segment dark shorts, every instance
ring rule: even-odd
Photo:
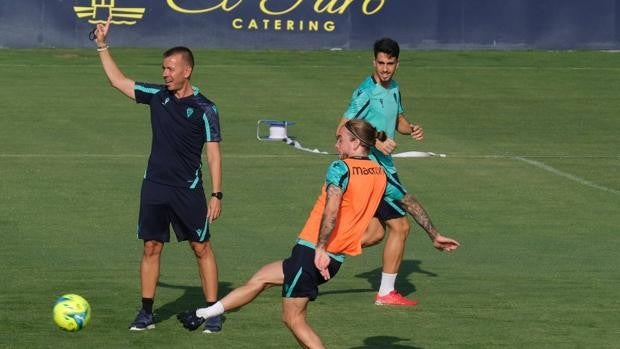
[[[207,209],[205,196],[203,188],[190,189],[164,185],[145,180],[142,185],[138,226],[138,238],[145,240],[155,240],[165,242],[170,242],[170,226],[172,225],[178,241],[191,241],[204,242],[210,239],[208,222],[206,217]]]
[[[381,201],[374,216],[382,222],[392,219],[399,218],[406,216],[406,210],[398,203],[384,197]],[[395,173],[389,176],[389,181],[393,181],[405,192],[406,192],[399,179],[397,174]]]
[[[326,282],[314,264],[315,250],[307,246],[296,244],[292,250],[291,256],[283,261],[284,282],[282,290],[282,297],[289,298],[309,298],[312,302],[318,295],[318,286]],[[342,263],[332,258],[331,259],[328,269],[332,278],[336,275]]]

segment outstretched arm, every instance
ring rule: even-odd
[[[327,185],[327,195],[325,207],[321,221],[315,255],[315,265],[323,277],[327,280],[331,277],[327,268],[330,262],[330,258],[325,249],[327,243],[332,233],[337,221],[337,218],[343,193],[342,189],[334,185]]]
[[[128,97],[135,100],[135,90],[134,92],[135,81],[132,80],[126,77],[118,67],[110,54],[107,42],[107,37],[110,26],[111,18],[110,16],[105,24],[98,24],[95,33],[95,41],[97,45],[100,59],[104,70],[108,79],[112,86]]]
[[[428,214],[420,202],[415,199],[411,194],[407,193],[400,201],[400,202],[406,210],[414,219],[419,226],[423,228],[431,240],[435,248],[441,251],[446,251],[448,252],[456,250],[460,246],[459,242],[453,239],[442,236],[438,230],[434,226]]]

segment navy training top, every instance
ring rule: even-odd
[[[193,189],[202,187],[201,156],[203,148],[205,142],[221,142],[219,115],[214,103],[201,94],[197,88],[193,87],[194,91],[193,95],[179,99],[163,85],[135,82],[135,102],[149,105],[151,113],[152,140],[151,151],[144,177],[145,179],[162,184]]]

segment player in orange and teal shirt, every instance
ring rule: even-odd
[[[343,125],[337,136],[336,146],[340,159],[332,163],[328,168],[322,191],[302,230],[289,258],[265,265],[244,285],[234,290],[212,306],[184,312],[176,316],[186,329],[195,330],[206,320],[247,304],[257,297],[263,290],[276,285],[283,285],[283,319],[301,346],[312,348],[324,348],[321,339],[306,321],[307,304],[318,296],[318,286],[326,282],[337,273],[346,255],[357,255],[361,253],[363,236],[383,197],[387,195],[394,200],[404,199],[405,191],[387,175],[380,165],[368,158],[368,151],[374,144],[376,139],[385,139],[385,133],[379,132],[367,122],[360,120],[351,120]],[[436,248],[451,252],[458,247],[458,242],[440,235],[437,231],[433,242]]]

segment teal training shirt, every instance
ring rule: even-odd
[[[393,203],[399,201],[404,198],[407,193],[406,189],[402,185],[399,181],[395,179],[392,175],[388,173],[387,176],[387,182],[386,189],[384,195],[384,199],[389,203]],[[398,209],[398,211],[404,213],[403,209]]]
[[[336,160],[331,163],[328,168],[326,172],[325,179],[326,188],[330,185],[335,185],[344,191],[348,188],[349,174],[349,168],[343,160]]]
[[[369,75],[353,93],[348,107],[343,116],[348,119],[361,119],[368,122],[380,131],[384,131],[388,137],[394,139],[397,125],[398,115],[404,112],[401,101],[401,97],[398,83],[394,80],[391,81],[391,86],[386,89],[380,83],[376,83],[373,77]],[[393,162],[391,155],[385,155],[379,151],[373,148],[371,152],[371,157],[379,163],[390,173],[396,173],[396,169]]]

